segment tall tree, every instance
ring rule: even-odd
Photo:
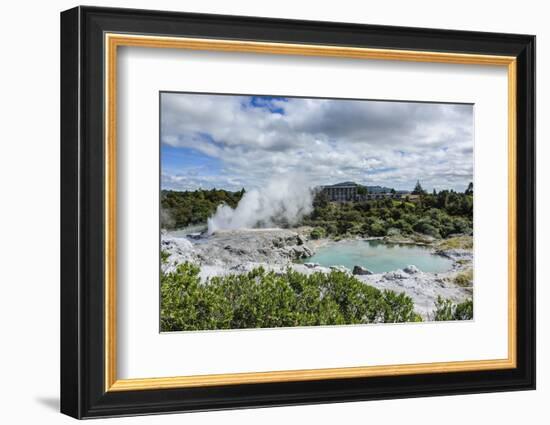
[[[473,182],[470,182],[465,192],[466,195],[473,195]]]
[[[412,190],[412,194],[416,195],[420,195],[425,194],[425,192],[421,185],[419,181],[418,180],[413,191]]]

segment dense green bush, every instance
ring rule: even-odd
[[[453,314],[455,320],[469,320],[473,319],[473,300],[469,300],[462,303],[458,304],[457,304]]]
[[[434,224],[435,222],[426,217],[427,218],[422,218],[415,223],[413,227],[413,231],[434,237],[438,238],[442,237],[438,229]]]
[[[324,228],[322,227],[315,227],[310,233],[311,240],[312,239],[320,239],[325,237],[326,236],[326,232]]]
[[[439,295],[435,303],[436,307],[433,314],[435,321],[464,320],[471,320],[473,317],[473,300],[468,300],[462,303],[454,304],[451,300],[442,298]]]
[[[187,262],[178,266],[176,270],[161,276],[161,331],[258,328],[327,325],[360,324],[368,323],[421,321],[420,316],[414,312],[414,305],[410,297],[390,291],[382,291],[370,286],[343,272],[333,270],[330,274],[316,273],[307,276],[288,269],[282,274],[266,271],[261,267],[245,274],[215,277],[202,284],[199,277],[200,268]]]
[[[161,193],[161,227],[166,229],[179,228],[195,224],[201,224],[206,223],[207,219],[214,213],[219,205],[226,204],[233,208],[237,205],[244,193],[244,189],[237,192],[233,192],[217,189],[207,190],[183,191],[185,192],[164,190]]]
[[[373,236],[382,236],[386,235],[386,227],[382,221],[378,220],[377,221],[372,224],[371,223],[369,234]]]

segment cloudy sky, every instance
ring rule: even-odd
[[[161,93],[161,185],[163,189],[184,190],[219,188],[233,190],[257,188],[284,175],[299,175],[316,185],[352,181],[367,185],[381,185],[411,191],[418,179],[426,190],[453,189],[463,191],[473,178],[473,105],[443,104],[255,96],[211,95],[179,93]]]

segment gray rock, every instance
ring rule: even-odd
[[[355,275],[369,275],[373,274],[371,271],[366,268],[363,267],[358,265],[355,265],[352,272]]]
[[[414,265],[409,265],[403,269],[403,271],[409,274],[415,274],[420,272],[420,270]]]
[[[238,264],[234,266],[231,267],[230,270],[233,271],[237,272],[246,273],[252,270],[253,266],[252,266],[248,264],[244,263],[242,264]]]
[[[312,268],[316,268],[320,266],[320,264],[318,263],[314,263],[307,262],[303,264],[305,265],[304,266],[310,269]]]
[[[344,266],[340,265],[336,265],[334,266],[330,266],[330,270],[335,271],[343,272],[346,273],[350,273],[349,269],[348,269]]]
[[[278,248],[283,248],[285,244],[282,238],[279,237],[274,239],[273,238],[272,243],[273,247]]]
[[[389,280],[398,280],[410,278],[408,274],[400,270],[397,271],[395,271],[384,273],[383,275],[384,279]]]
[[[287,229],[247,229],[243,230],[218,231],[210,236],[203,235],[200,239],[170,238],[168,234],[162,236],[162,248],[181,261],[196,259],[201,267],[222,264],[228,268],[243,263],[260,263],[276,265],[287,265],[296,260],[310,258],[313,254],[313,250],[304,243],[306,239],[300,236],[298,232]]]
[[[291,260],[299,259],[304,259],[312,256],[313,254],[311,250],[305,245],[297,245],[295,246],[289,247],[285,250],[288,254]]]
[[[292,258],[299,259],[305,258],[306,256],[304,253],[304,251],[301,246],[294,246],[289,250],[289,254],[290,252]]]

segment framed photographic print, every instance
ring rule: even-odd
[[[533,389],[535,385],[535,233],[534,36],[121,9],[78,7],[61,13],[61,193],[62,197],[61,358],[61,412],[79,418]]]

